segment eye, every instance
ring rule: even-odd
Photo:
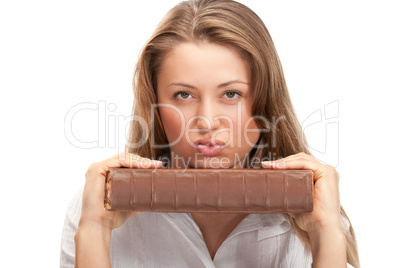
[[[229,91],[225,91],[224,94],[225,95],[230,99],[234,99],[236,97],[236,93],[240,98],[242,95],[242,93],[238,91],[232,90],[227,90]]]
[[[189,96],[191,96],[189,92],[185,91],[179,91],[175,93],[174,94],[174,98],[178,98],[176,97],[180,96],[179,99],[188,99]]]

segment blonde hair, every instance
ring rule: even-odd
[[[150,158],[156,159],[163,155],[169,154],[170,150],[158,110],[151,111],[150,107],[157,103],[156,91],[157,85],[157,75],[164,56],[180,43],[187,42],[208,42],[236,48],[248,63],[252,74],[252,86],[253,94],[252,115],[267,119],[272,118],[270,127],[273,127],[272,121],[275,121],[275,131],[262,133],[254,149],[249,153],[250,157],[241,166],[248,165],[255,158],[261,159],[267,156],[272,159],[283,157],[300,152],[310,153],[308,149],[307,143],[291,102],[280,61],[273,42],[269,33],[262,20],[250,9],[244,5],[230,0],[192,0],[182,2],[170,10],[160,23],[143,49],[135,69],[133,82],[134,94],[133,115],[144,120],[131,120],[128,144],[126,151]],[[354,231],[345,212],[341,206],[341,216],[348,221],[349,227],[345,231],[347,242],[347,261],[355,267],[359,267],[359,259]],[[291,223],[300,239],[310,248],[310,242],[308,234],[298,226],[290,216]],[[255,120],[260,128],[267,128],[266,122],[256,117]],[[151,133],[151,139],[148,138]]]

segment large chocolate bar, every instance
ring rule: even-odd
[[[300,212],[312,211],[313,203],[313,185],[312,170],[280,170],[258,169],[171,169],[167,168],[151,169],[112,168],[106,173],[105,194],[105,210],[128,210],[144,212],[207,212],[244,213]]]

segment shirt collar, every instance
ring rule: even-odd
[[[290,221],[287,215],[279,213],[270,213],[268,214],[250,214],[246,217],[243,220],[233,231],[229,236],[228,239],[232,237],[241,233],[253,231],[257,231],[258,233],[257,240],[260,241],[264,239],[282,234],[288,232],[291,228]]]
[[[291,228],[290,220],[288,215],[279,213],[272,213],[270,214],[259,214],[261,215],[261,219],[264,225],[265,226],[259,229],[258,230],[258,241],[260,241],[264,239],[282,234],[288,232]]]
[[[245,232],[256,231],[258,232],[257,240],[259,241],[275,236],[288,232],[291,228],[290,220],[288,215],[281,213],[269,213],[265,214],[250,214],[245,217],[231,233],[226,240],[227,240],[237,235]],[[198,236],[202,236],[202,235],[192,218],[190,213],[163,213],[165,218],[169,221],[174,225],[180,229],[186,226],[190,229],[192,229],[196,232]]]

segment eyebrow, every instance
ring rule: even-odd
[[[232,84],[238,83],[248,85],[250,84],[239,80],[233,80],[231,81],[230,81],[223,83],[219,85],[218,84],[218,88],[220,88],[228,86]],[[175,85],[177,86],[181,86],[194,89],[197,89],[197,87],[193,85],[185,83],[179,82],[172,82],[168,87]]]

